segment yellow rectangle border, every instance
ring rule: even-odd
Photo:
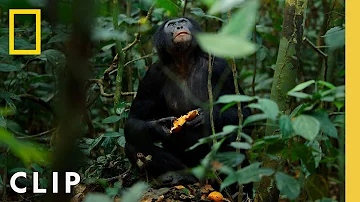
[[[41,54],[41,10],[39,9],[9,9],[9,54],[12,55],[37,55]],[[35,46],[36,46],[35,50],[15,50],[14,35],[15,37],[14,26],[14,21],[15,15],[20,15],[23,14],[32,14],[36,16],[36,33],[35,31],[36,38],[36,42]]]

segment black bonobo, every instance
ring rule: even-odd
[[[199,24],[194,20],[187,18],[179,18],[164,22],[157,30],[154,36],[154,43],[160,60],[151,66],[140,83],[136,97],[132,104],[125,130],[126,143],[125,152],[131,163],[137,167],[137,162],[139,153],[145,156],[151,155],[151,159],[146,166],[147,175],[156,177],[171,171],[178,171],[193,167],[199,164],[201,159],[210,151],[210,145],[202,145],[193,150],[185,151],[189,147],[197,143],[199,138],[209,136],[211,132],[209,113],[207,107],[201,109],[201,103],[208,103],[208,69],[209,55],[199,47],[194,34],[201,31]],[[213,89],[214,100],[224,94],[235,94],[234,83],[230,68],[224,58],[212,57],[212,65],[213,69],[211,81]],[[216,132],[220,132],[225,125],[238,125],[237,106],[232,107],[221,113],[219,112],[224,105],[215,105],[213,111],[213,115]],[[198,109],[200,113],[195,119],[187,122],[179,132],[170,134],[170,129],[175,118],[185,114],[193,109]],[[168,185],[174,185],[182,183],[189,183],[197,179],[184,173],[171,175],[166,177],[164,183]],[[242,111],[244,119],[251,114],[250,109],[244,106],[248,103],[242,103]],[[252,184],[244,187],[244,191],[251,195]],[[223,144],[223,151],[232,149],[227,144]],[[161,142],[163,147],[155,146],[155,142]],[[241,88],[240,92],[244,94]]]

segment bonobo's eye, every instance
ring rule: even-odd
[[[175,25],[175,24],[176,23],[172,22],[168,24],[167,27],[171,27]]]
[[[187,20],[183,19],[179,22],[184,23],[186,23],[186,21]]]

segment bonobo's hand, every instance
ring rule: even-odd
[[[194,128],[204,124],[205,122],[205,116],[203,110],[201,108],[197,108],[199,109],[195,109],[200,113],[193,119],[194,120],[188,121],[185,123],[186,127]]]
[[[150,128],[156,135],[162,139],[168,137],[170,134],[170,130],[172,126],[173,122],[176,118],[177,117],[165,117],[167,118],[162,118],[157,120],[151,121],[148,122]]]

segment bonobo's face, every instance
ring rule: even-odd
[[[167,22],[166,23],[164,27],[164,32],[165,32],[167,48],[170,53],[178,53],[186,51],[189,51],[197,45],[194,39],[193,38],[193,26],[191,22],[187,19],[185,18],[179,18],[177,19],[171,20]]]

